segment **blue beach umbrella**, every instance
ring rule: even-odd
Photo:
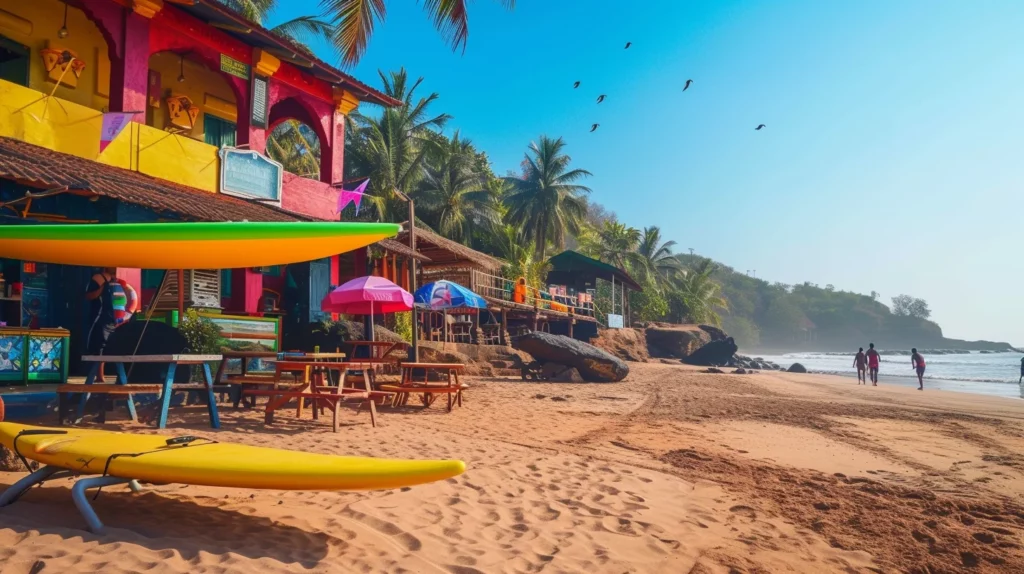
[[[487,307],[487,302],[480,296],[459,284],[449,281],[441,280],[421,286],[414,294],[414,298],[417,305],[435,310],[444,310],[454,308],[472,308],[483,309]]]

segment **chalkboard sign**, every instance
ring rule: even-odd
[[[268,78],[254,74],[252,83],[251,126],[264,129],[268,128],[268,117],[269,87]]]

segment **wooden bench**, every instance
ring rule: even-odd
[[[397,385],[381,385],[379,389],[386,392],[395,393],[391,406],[406,406],[410,394],[422,395],[423,407],[429,407],[439,394],[446,394],[448,398],[447,410],[450,412],[455,404],[462,407],[462,391],[468,389],[468,385],[460,384],[454,385],[444,385],[440,384],[407,386]]]
[[[322,405],[332,410],[333,418],[333,432],[339,432],[339,419],[341,403],[359,403],[359,408],[364,402],[369,404],[371,424],[375,428],[376,407],[368,392],[363,391],[349,392],[338,394],[282,390],[263,390],[249,389],[244,391],[244,395],[253,397],[264,396],[269,398],[265,412],[265,424],[272,424],[275,411],[283,407],[292,399],[296,399],[300,401],[310,400],[314,403],[312,411],[314,420],[318,420],[318,414]]]
[[[254,387],[267,386],[271,387],[275,390],[293,390],[303,386],[297,379],[290,381],[284,381],[272,374],[270,375],[228,375],[222,384],[229,387],[229,396],[234,408],[238,408],[242,401],[246,387]],[[252,396],[253,402],[245,406],[249,407],[255,407],[255,396]]]
[[[103,396],[100,407],[98,418],[99,423],[105,423],[106,411],[113,408],[114,396],[127,396],[129,401],[133,400],[131,395],[140,394],[153,394],[160,395],[164,388],[164,384],[129,384],[103,383],[85,384],[66,383],[57,386],[55,391],[58,395],[58,423],[62,425],[68,417],[68,411],[74,409],[78,403],[69,399],[76,394],[87,394],[95,396]],[[206,384],[173,384],[170,392],[207,391]]]

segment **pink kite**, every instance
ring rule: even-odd
[[[348,204],[354,202],[356,207],[355,211],[355,215],[358,216],[362,197],[369,182],[368,178],[354,190],[341,190],[338,198],[337,211],[340,215]]]

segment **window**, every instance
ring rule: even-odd
[[[232,269],[221,269],[221,297],[232,297]]]
[[[236,142],[236,124],[227,120],[222,119],[208,113],[204,115],[204,139],[205,143],[221,148],[228,146],[235,146]]]
[[[30,51],[28,47],[10,40],[0,35],[0,79],[24,86],[28,86],[29,80],[29,63]]]
[[[165,275],[165,270],[147,269],[142,269],[142,289],[159,289]]]

